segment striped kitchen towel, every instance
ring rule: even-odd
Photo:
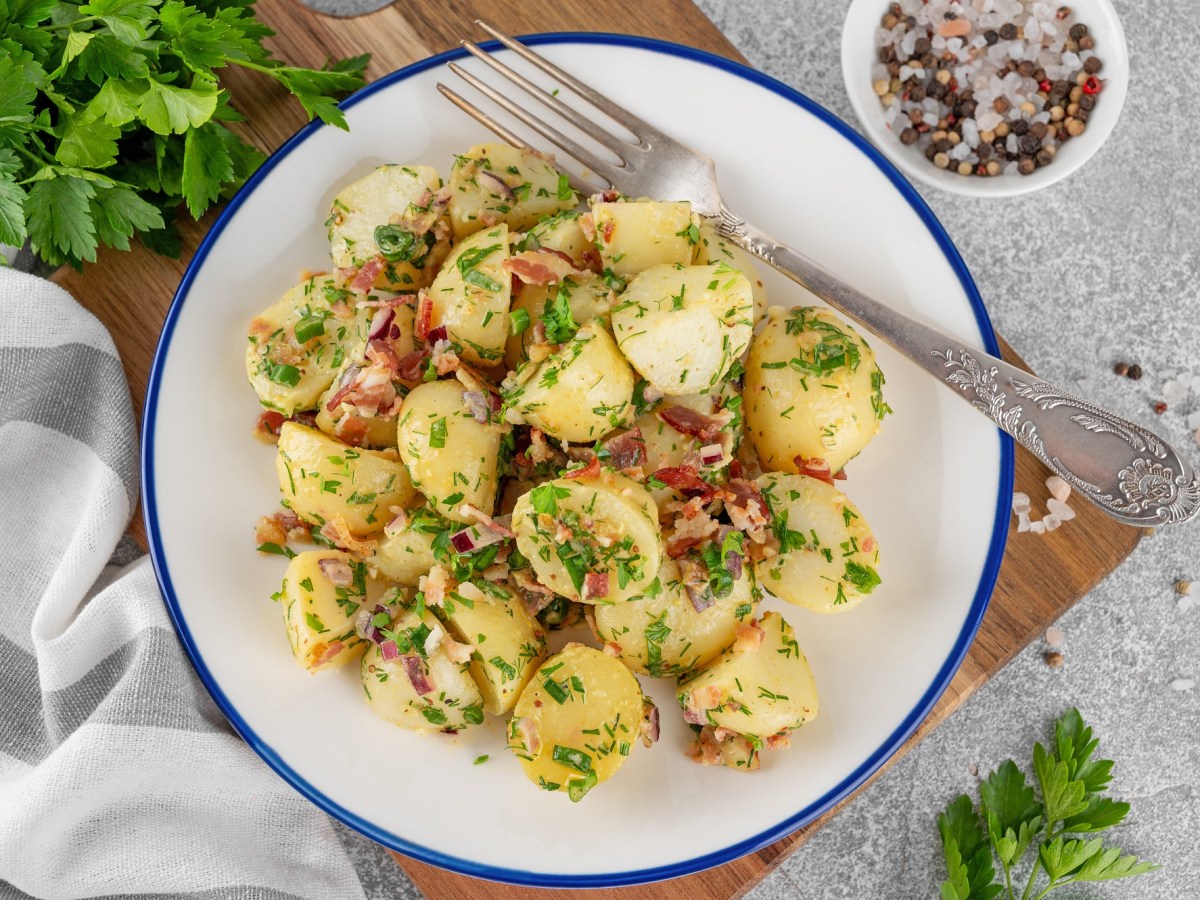
[[[336,824],[272,773],[233,733],[190,669],[165,612],[147,557],[120,568],[108,564],[136,508],[139,490],[136,428],[127,383],[108,332],[60,288],[28,274],[0,268],[0,898],[182,897],[195,898],[349,898],[418,896],[383,849]]]

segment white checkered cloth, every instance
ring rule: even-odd
[[[58,900],[114,896],[334,900],[418,895],[382,849],[335,823],[269,770],[232,731],[191,670],[166,615],[148,557],[121,568],[108,564],[135,510],[138,493],[137,438],[127,383],[108,332],[61,289],[32,275],[0,268],[0,897]]]

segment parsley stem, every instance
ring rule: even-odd
[[[73,30],[78,24],[92,22],[98,20],[99,16],[95,15],[88,15],[73,20],[69,22],[53,25],[38,26],[40,29],[46,31],[59,31],[64,29]]]
[[[1026,887],[1022,895],[1021,900],[1028,900],[1030,893],[1033,889],[1036,878],[1041,866],[1040,856],[1035,855],[1034,862]]]
[[[273,77],[278,66],[267,66],[247,60],[242,60],[229,58],[228,62],[239,66],[272,75]]]

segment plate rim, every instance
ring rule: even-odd
[[[529,887],[591,888],[629,886],[677,878],[730,862],[778,841],[817,818],[855,791],[886,763],[924,720],[948,686],[971,645],[989,604],[1007,542],[1009,509],[1015,474],[1013,440],[997,428],[1000,444],[1000,475],[992,535],[985,564],[965,621],[950,652],[928,688],[898,726],[861,764],[819,799],[758,834],[708,854],[665,865],[626,871],[555,874],[492,866],[437,851],[391,833],[348,810],[307,782],[269,745],[260,738],[232,705],[209,671],[184,619],[172,583],[159,530],[154,474],[155,424],[163,371],[178,317],[196,276],[217,239],[247,197],[283,159],[324,125],[318,120],[306,124],[271,154],[229,201],[198,246],[173,297],[155,348],[143,410],[141,465],[143,510],[151,559],[163,601],[182,646],[199,679],[236,732],[271,769],[322,811],[381,845],[418,861],[476,878]],[[711,66],[774,93],[826,123],[874,163],[923,221],[962,285],[988,352],[1000,355],[995,333],[974,281],[950,237],[923,198],[886,157],[850,125],[796,89],[745,64],[694,47],[649,37],[603,32],[562,31],[519,37],[525,44],[597,44],[647,50]],[[385,75],[355,92],[338,105],[345,110],[375,93],[427,70],[467,56],[466,49],[456,48],[417,61]],[[480,42],[484,49],[500,49],[497,41]]]

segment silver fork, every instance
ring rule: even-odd
[[[760,231],[728,209],[719,192],[714,161],[674,140],[486,22],[475,23],[504,46],[636,136],[636,144],[613,134],[468,40],[461,43],[468,52],[615,155],[620,162],[613,163],[547,123],[454,62],[448,67],[476,90],[604,181],[629,196],[689,201],[697,213],[715,220],[719,234],[754,254],[884,340],[931,375],[944,382],[1068,482],[1079,493],[1114,518],[1130,525],[1149,526],[1186,521],[1200,512],[1200,482],[1191,463],[1154,434],[1006,362],[899,313],[859,291],[800,252]],[[440,82],[436,88],[465,112],[515,147],[531,147],[526,141]],[[571,176],[573,186],[585,193],[599,188]]]

